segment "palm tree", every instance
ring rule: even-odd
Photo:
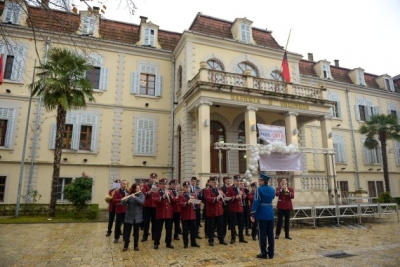
[[[44,107],[49,111],[57,110],[56,125],[56,131],[53,170],[51,192],[51,196],[49,208],[49,218],[55,217],[55,213],[57,196],[57,189],[60,172],[60,166],[65,128],[66,116],[68,110],[86,108],[86,99],[91,102],[94,102],[93,91],[91,83],[86,78],[86,71],[93,67],[87,63],[85,58],[65,48],[53,48],[49,50],[48,60],[43,66],[39,67],[40,71],[37,75],[40,79],[27,86],[32,90],[32,95],[41,95],[44,103]]]
[[[386,148],[388,139],[396,140],[400,140],[400,126],[398,123],[397,117],[390,114],[389,115],[380,114],[376,115],[372,115],[369,120],[360,126],[359,131],[362,134],[366,134],[366,139],[363,145],[369,149],[375,149],[379,147],[379,143],[380,141],[381,147],[381,151],[383,167],[384,179],[386,192],[390,193],[390,189],[388,167],[387,150]],[[378,138],[379,142],[376,139],[376,135]]]

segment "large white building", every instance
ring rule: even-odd
[[[160,177],[175,178],[181,181],[197,175],[203,186],[210,175],[220,175],[218,151],[214,147],[214,142],[257,144],[256,123],[284,126],[286,130],[286,141],[314,151],[331,148],[334,154],[303,153],[304,169],[300,172],[271,173],[273,186],[279,177],[287,177],[296,189],[296,205],[329,203],[328,189],[337,187],[339,195],[344,196],[360,188],[365,189],[372,198],[384,190],[382,161],[379,150],[369,150],[363,147],[364,137],[358,133],[358,128],[371,114],[382,113],[400,115],[400,91],[394,76],[369,74],[360,68],[348,69],[339,66],[339,61],[314,60],[311,53],[307,59],[294,52],[288,52],[291,83],[282,81],[280,71],[284,48],[278,44],[269,31],[252,27],[252,21],[245,18],[238,18],[231,22],[197,13],[188,30],[181,33],[168,32],[142,16],[140,25],[111,21],[86,11],[78,14],[55,11],[56,16],[38,20],[44,15],[42,8],[30,7],[31,16],[35,18],[36,42],[34,42],[30,23],[19,8],[6,1],[0,4],[2,29],[10,38],[10,44],[0,40],[0,51],[4,59],[4,79],[0,89],[0,203],[16,203],[29,101],[29,92],[26,85],[31,83],[37,50],[41,60],[45,60],[49,48],[64,46],[85,53],[95,66],[88,76],[93,83],[96,102],[88,104],[88,109],[68,112],[58,197],[61,204],[64,200],[62,189],[85,170],[94,180],[92,202],[106,208],[104,197],[115,178],[119,178],[134,182],[154,172]],[[42,197],[40,202],[48,203],[50,194],[53,157],[55,112],[46,112],[39,97],[33,97],[30,114],[23,177],[23,195],[31,188],[38,190]],[[249,156],[246,151],[222,151],[221,176],[245,173]],[[390,183],[392,195],[400,198],[400,144],[390,141],[388,151]]]

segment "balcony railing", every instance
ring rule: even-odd
[[[196,76],[188,82],[188,90],[189,92],[195,89],[196,84],[200,82],[205,82],[216,85],[219,89],[222,86],[228,86],[238,88],[248,89],[263,92],[267,92],[298,96],[303,97],[317,99],[326,100],[326,90],[327,89],[297,84],[291,84],[284,82],[274,80],[255,77],[248,75],[249,73],[245,72],[245,74],[239,74],[201,68]]]

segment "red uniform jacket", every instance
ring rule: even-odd
[[[163,199],[164,192],[165,191],[161,190],[158,192],[153,193],[153,202],[156,207],[156,219],[172,219],[173,217],[172,203],[178,201],[170,197],[170,201],[169,202],[168,198]]]
[[[154,197],[155,193],[152,193],[151,190],[151,184],[145,184],[142,188],[142,190],[141,190],[145,197],[145,201],[143,205],[145,207],[156,207],[153,200],[154,200]]]
[[[291,199],[295,198],[294,197],[294,191],[292,187],[288,187],[288,193],[286,193],[281,190],[281,186],[279,186],[276,188],[275,195],[278,197],[277,208],[283,210],[293,210],[293,207]]]
[[[217,188],[213,189],[214,188],[209,188],[204,191],[205,195],[206,207],[206,216],[209,217],[213,217],[222,216],[223,214],[223,200],[221,199],[216,200],[219,193],[218,194]]]
[[[238,194],[238,190],[242,192],[244,199],[245,195],[244,190],[240,188],[233,185],[234,186],[228,187],[226,195],[228,197],[232,197],[231,201],[230,199],[229,202],[229,211],[232,212],[243,212],[244,204],[244,200],[240,199],[236,199],[236,197]]]
[[[112,202],[112,198],[109,204],[109,209],[107,210],[112,211],[113,211],[114,208],[115,210],[115,205],[113,201]],[[113,197],[113,194],[114,190],[118,190],[116,189],[110,189],[108,194],[109,194],[110,197]]]
[[[121,204],[121,200],[124,196],[125,198],[125,192],[121,189],[116,189],[113,196],[112,202],[114,203],[115,207],[115,213],[117,214],[121,213],[125,213],[126,211],[126,206],[122,206]]]
[[[181,220],[195,220],[196,218],[196,213],[195,209],[193,205],[188,203],[190,197],[188,193],[184,193],[184,194],[179,196],[178,204],[179,204],[181,210],[180,213]]]
[[[250,203],[249,208],[250,206],[250,212],[251,210],[254,199],[254,192],[252,191],[251,190],[247,196]]]
[[[181,211],[181,206],[180,206],[178,201],[180,200],[177,200],[172,203],[173,214],[174,213],[180,213]],[[170,189],[170,192],[171,190],[173,197],[174,195],[174,198],[179,195],[177,190],[175,189]]]

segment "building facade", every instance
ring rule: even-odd
[[[363,138],[356,129],[372,114],[384,113],[400,115],[400,95],[396,77],[368,74],[362,68],[347,69],[325,60],[315,61],[310,53],[305,60],[301,54],[288,52],[291,83],[284,82],[281,76],[281,64],[284,51],[269,31],[252,27],[252,21],[240,17],[231,22],[198,13],[187,31],[177,33],[163,30],[143,16],[139,25],[106,20],[97,14],[85,11],[77,14],[56,11],[57,17],[35,21],[36,41],[33,40],[31,23],[17,7],[6,1],[0,4],[2,27],[10,37],[10,42],[0,41],[0,52],[3,56],[4,81],[0,88],[0,121],[1,125],[0,162],[0,203],[16,203],[21,164],[24,160],[24,170],[22,176],[22,196],[30,189],[38,190],[42,196],[40,202],[47,203],[50,197],[54,141],[55,112],[46,111],[39,96],[31,98],[27,86],[32,80],[36,57],[45,62],[50,47],[68,47],[87,57],[94,67],[87,75],[93,85],[96,102],[88,104],[87,109],[68,112],[59,184],[58,200],[64,203],[63,188],[84,171],[93,179],[92,202],[106,208],[104,197],[115,178],[125,179],[132,183],[155,172],[161,177],[186,180],[193,176],[199,177],[203,186],[210,175],[225,176],[246,172],[250,155],[248,151],[228,150],[219,151],[213,147],[215,142],[234,144],[258,144],[256,123],[284,126],[286,130],[286,141],[308,149],[309,153],[303,153],[303,172],[271,173],[274,187],[279,177],[287,177],[297,192],[296,205],[327,204],[331,201],[327,190],[336,188],[342,198],[361,187],[374,197],[384,190],[382,160],[379,152],[363,148]],[[388,155],[392,196],[400,196],[400,145],[389,140]],[[30,7],[30,15],[39,18],[44,14],[42,8]],[[314,153],[319,149],[326,149],[332,153]],[[25,158],[23,157],[25,135],[27,137]],[[60,27],[60,18],[67,27]],[[29,103],[31,112],[28,120]]]

